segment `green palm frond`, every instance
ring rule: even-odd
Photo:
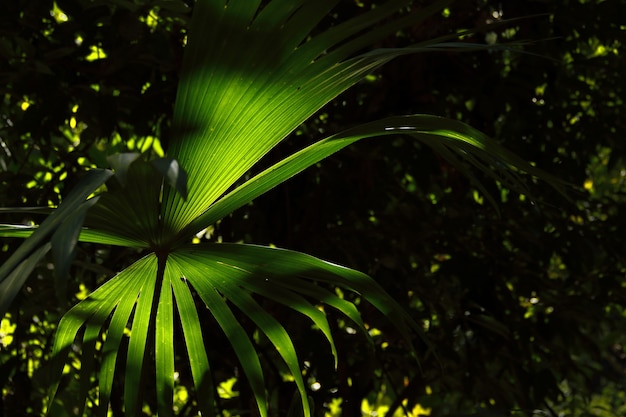
[[[144,305],[152,302],[152,294],[156,285],[157,261],[155,255],[148,255],[118,274],[65,314],[59,324],[55,339],[52,353],[53,361],[53,372],[61,374],[66,360],[75,343],[84,348],[81,357],[81,367],[91,371],[98,369],[98,393],[100,404],[99,415],[105,415],[110,397],[118,352],[125,330],[136,304]],[[126,368],[137,374],[142,374],[143,359],[137,361],[137,350],[145,346],[146,337],[145,316],[133,321]],[[134,409],[136,400],[139,396],[140,384],[127,384],[125,396],[126,406],[129,411]],[[90,388],[90,373],[83,372],[80,383],[82,389]],[[51,388],[51,398],[55,397],[59,380]],[[141,310],[138,306],[135,316]],[[101,358],[100,363],[96,363],[97,358]],[[101,348],[96,349],[97,343]]]
[[[365,327],[355,305],[317,284],[322,283],[352,291],[363,296],[399,327],[416,327],[410,317],[399,308],[372,279],[361,273],[296,252],[258,246],[235,244],[189,245],[172,253],[163,274],[157,271],[158,261],[154,255],[148,255],[110,280],[65,315],[59,325],[53,351],[57,372],[61,370],[73,345],[79,341],[82,347],[81,388],[86,392],[89,386],[89,373],[98,370],[99,415],[105,415],[111,392],[117,362],[126,353],[126,364],[124,402],[127,415],[136,415],[144,366],[155,369],[156,374],[159,414],[168,415],[172,410],[174,363],[174,330],[175,316],[180,320],[196,392],[204,394],[199,397],[201,409],[210,415],[216,412],[209,364],[205,351],[205,332],[201,327],[192,291],[197,293],[226,335],[238,357],[256,398],[262,416],[267,416],[267,398],[260,360],[251,336],[245,332],[232,308],[231,304],[253,321],[261,332],[272,344],[291,372],[298,387],[304,409],[308,410],[307,389],[300,372],[301,364],[291,339],[284,327],[256,301],[253,295],[261,296],[301,313],[325,336],[336,359],[336,350],[328,322],[319,307],[325,305],[334,308],[365,332]],[[144,358],[147,351],[155,351],[154,362],[148,365]],[[128,332],[128,346],[125,353],[121,342]],[[407,331],[405,335],[409,346],[411,337]],[[105,339],[97,350],[95,342]],[[52,389],[53,398],[56,385]]]
[[[189,176],[189,198],[187,202],[166,188],[162,208],[165,241],[185,227],[206,209],[266,153],[325,104],[356,83],[373,70],[398,55],[398,51],[354,56],[359,50],[409,24],[415,24],[439,10],[450,2],[440,1],[422,9],[414,9],[397,20],[385,21],[409,7],[411,2],[394,0],[317,35],[310,34],[320,21],[338,0],[272,1],[259,11],[257,1],[245,2],[204,1],[197,3],[178,93],[174,119],[175,130],[168,156],[177,159]]]
[[[401,135],[408,136],[425,144],[450,161],[474,182],[477,187],[483,189],[480,181],[474,179],[472,172],[466,166],[465,161],[497,180],[503,181],[508,187],[524,194],[529,192],[521,175],[529,174],[547,181],[561,193],[565,193],[566,183],[544,172],[506,149],[479,131],[461,122],[430,115],[413,115],[392,117],[360,125],[319,141],[271,166],[221,198],[193,221],[180,234],[181,242],[187,241],[194,233],[216,222],[228,214],[243,206],[274,187],[338,151],[362,139]],[[489,198],[489,193],[483,193]]]

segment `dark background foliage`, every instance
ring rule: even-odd
[[[391,410],[397,409],[396,392],[407,398],[408,411],[417,403],[432,410],[430,415],[533,415],[618,415],[625,401],[619,383],[625,377],[624,320],[626,262],[624,257],[625,123],[622,115],[626,64],[621,50],[626,29],[621,19],[623,1],[456,1],[447,12],[383,42],[379,47],[402,46],[462,28],[477,28],[495,20],[526,17],[495,29],[486,29],[467,41],[529,42],[499,51],[463,53],[435,52],[395,60],[331,103],[266,158],[276,160],[318,138],[364,121],[395,114],[426,113],[458,118],[487,133],[523,157],[574,185],[567,200],[545,184],[528,179],[530,195],[523,197],[477,174],[497,202],[497,211],[467,178],[430,150],[406,138],[372,140],[353,146],[321,163],[220,222],[204,239],[270,244],[306,252],[369,273],[424,326],[427,342],[415,339],[420,357],[419,366],[382,316],[362,305],[365,319],[371,328],[382,330],[373,350],[340,319],[335,324],[341,361],[335,375],[325,343],[290,312],[277,308],[273,313],[292,328],[310,379],[322,387],[312,393],[320,416],[333,398],[342,398],[343,416],[360,415],[363,397],[373,404],[382,391]],[[160,138],[164,149],[191,5],[176,1],[113,1],[62,0],[6,3],[0,16],[0,196],[3,207],[53,205],[89,165],[104,166],[106,155],[128,149],[149,151],[153,136]],[[55,320],[69,306],[59,306],[52,294],[49,269],[43,264],[14,304],[9,321],[18,324],[11,343],[0,349],[2,396],[6,416],[36,413],[43,394],[34,369],[43,365]],[[126,264],[133,254],[120,249],[82,245],[73,271],[72,294],[92,288]],[[267,371],[277,400],[288,404],[293,386],[281,383],[280,368],[268,352]],[[224,359],[215,377],[218,382],[236,373],[226,342],[207,346],[211,356]],[[373,3],[344,1],[325,24],[331,25]],[[19,242],[5,241],[1,256],[6,257]],[[240,384],[240,406],[245,403],[245,384]]]

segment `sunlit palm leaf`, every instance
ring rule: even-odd
[[[141,279],[136,279],[141,285],[132,321],[132,329],[128,347],[126,371],[124,381],[124,400],[126,415],[130,416],[139,414],[141,403],[140,387],[142,386],[143,366],[146,355],[146,344],[149,339],[150,334],[150,329],[154,328],[154,323],[152,319],[153,301],[155,293],[155,286],[158,282],[148,273]],[[132,296],[131,292],[128,296]]]
[[[247,278],[254,276],[250,271],[243,270],[239,267],[225,265],[225,268],[236,269],[240,270],[236,280],[238,286],[252,293],[256,293],[268,299],[288,307],[296,311],[309,318],[315,325],[325,336],[329,343],[336,364],[338,359],[335,345],[333,340],[329,323],[325,314],[319,308],[308,301],[297,292],[288,287],[280,285],[257,285],[257,280]],[[316,300],[324,300],[326,297],[316,298]],[[266,278],[267,282],[269,282],[269,278]]]
[[[131,314],[138,298],[145,289],[144,295],[147,299],[155,282],[153,278],[156,274],[156,260],[153,254],[138,261],[117,275],[64,315],[57,330],[52,353],[54,371],[60,375],[72,345],[83,327],[87,326],[83,338],[83,344],[87,346],[87,353],[92,352],[97,337],[105,326],[107,319],[114,313],[107,327],[106,338],[98,356],[102,358],[99,371],[99,394],[100,406],[97,415],[106,415],[119,347]],[[134,351],[142,349],[141,342],[145,343],[140,323],[135,336],[139,341],[132,341],[133,335],[131,330],[131,343]],[[95,369],[94,357],[83,354],[81,358],[89,369]],[[141,386],[129,387],[128,394],[138,397]],[[142,361],[132,363],[135,372],[142,373]],[[51,396],[54,397],[59,381],[51,387]],[[129,360],[136,360],[137,354],[129,352]],[[80,383],[89,385],[91,383],[87,380]]]
[[[174,388],[175,354],[174,349],[171,348],[171,343],[174,339],[174,322],[173,299],[171,285],[171,277],[168,273],[164,278],[161,288],[156,316],[155,343],[156,380],[157,402],[159,413],[165,416],[171,416],[173,407]],[[207,390],[206,395],[211,396],[212,392]]]
[[[267,417],[267,400],[262,369],[258,356],[249,337],[245,332],[222,296],[212,284],[211,279],[214,272],[202,263],[189,262],[179,254],[172,254],[169,265],[175,265],[182,275],[178,279],[184,278],[189,281],[211,312],[229,340],[238,357],[256,399],[262,417]],[[188,350],[193,348],[193,344],[188,344]]]
[[[305,409],[308,410],[308,402],[305,385],[300,372],[301,365],[296,355],[295,349],[291,340],[284,328],[252,298],[248,292],[238,285],[239,277],[242,273],[249,275],[250,271],[242,270],[235,265],[229,264],[225,260],[217,261],[213,259],[207,261],[203,255],[204,251],[195,254],[187,251],[178,251],[173,257],[187,260],[188,264],[200,266],[203,271],[202,276],[190,271],[186,276],[192,286],[200,285],[206,281],[210,282],[213,286],[217,290],[256,324],[261,332],[272,342],[280,356],[283,358],[294,378],[301,395]],[[256,396],[262,415],[266,413],[265,406],[268,397],[264,394],[264,384],[259,384],[258,388],[259,392]],[[250,361],[250,355],[259,356],[252,350],[247,352],[240,352],[239,359],[246,362]],[[228,320],[223,322],[229,327],[239,328],[236,320],[232,317]],[[237,352],[239,347],[233,342],[233,346]],[[212,305],[207,302],[208,307],[212,310]],[[253,377],[258,378],[253,375],[259,371],[252,373]],[[259,360],[255,359],[255,363]]]
[[[164,190],[163,216],[166,236],[175,234],[205,210],[247,170],[274,146],[325,104],[357,82],[365,75],[399,53],[392,51],[386,55],[352,58],[359,49],[407,24],[418,22],[446,4],[443,0],[422,10],[413,10],[406,19],[397,22],[375,26],[378,22],[404,9],[411,1],[391,1],[318,36],[308,37],[311,31],[331,7],[339,1],[300,0],[272,2],[255,16],[253,2],[245,6],[238,2],[225,2],[217,0],[197,3],[175,108],[173,142],[167,155],[177,159],[189,175],[189,198],[186,203],[168,188]],[[278,5],[288,3],[293,11],[281,9]]]
[[[353,304],[334,295],[315,284],[321,282],[351,290],[361,294],[400,328],[408,340],[411,327],[411,319],[402,313],[397,304],[370,278],[363,274],[300,253],[257,246],[229,244],[214,244],[180,248],[170,255],[169,265],[175,265],[185,279],[197,291],[229,338],[249,378],[258,378],[262,378],[256,353],[248,336],[244,333],[222,297],[226,298],[254,322],[262,333],[272,342],[292,373],[298,386],[306,415],[309,413],[306,392],[300,371],[301,364],[296,356],[294,347],[283,327],[252,298],[250,294],[259,294],[302,313],[318,326],[327,338],[335,355],[334,343],[326,320],[317,308],[306,301],[305,296],[335,308],[354,321],[356,325],[365,330],[360,317]],[[251,383],[261,411],[265,413],[265,397],[262,380],[258,380],[258,387],[253,379]]]
[[[528,191],[518,173],[525,173],[536,176],[548,182],[561,192],[565,186],[564,182],[548,174],[512,153],[479,131],[461,122],[429,115],[406,116],[392,117],[360,125],[320,141],[286,158],[252,178],[219,200],[184,229],[179,238],[180,243],[187,241],[195,233],[210,225],[286,180],[356,141],[367,138],[403,135],[411,137],[429,146],[446,158],[469,177],[473,178],[472,172],[464,167],[468,162],[495,179],[506,182],[507,186],[521,193]],[[474,181],[477,186],[481,188],[480,181]]]
[[[55,336],[52,354],[51,375],[61,375],[69,354],[75,341],[80,335],[81,327],[86,326],[82,342],[83,350],[81,358],[81,378],[80,382],[83,390],[90,388],[89,374],[82,369],[95,370],[96,366],[95,346],[99,340],[100,334],[105,322],[119,301],[120,295],[124,288],[124,283],[118,280],[110,280],[85,300],[75,306],[67,313],[63,317],[60,322]],[[56,380],[50,387],[50,397],[54,399],[60,380]]]
[[[436,12],[450,2],[440,1],[398,17],[397,13],[408,5],[408,1],[391,1],[315,36],[308,35],[316,23],[336,1],[312,2],[291,1],[294,11],[273,12],[282,2],[272,2],[256,16],[249,11],[242,18],[229,6],[221,8],[220,1],[200,5],[198,14],[208,13],[209,24],[204,22],[192,28],[192,38],[203,40],[206,56],[199,52],[200,45],[189,43],[186,67],[190,71],[180,84],[176,108],[182,110],[175,119],[178,130],[168,154],[177,159],[190,173],[191,197],[186,205],[172,190],[166,189],[162,208],[165,239],[183,240],[212,222],[200,221],[195,217],[213,209],[212,203],[264,154],[326,103],[357,82],[374,69],[399,56],[433,50],[455,49],[464,50],[487,49],[491,46],[451,42],[452,48],[441,42],[458,39],[459,34],[451,34],[403,48],[379,49],[354,56],[355,52],[403,26],[414,24]],[[465,134],[466,126],[451,121],[440,136],[452,138],[454,133]],[[206,32],[215,30],[215,24],[227,31],[238,28],[233,38],[210,37]],[[365,137],[391,133],[369,123],[367,133],[346,133]],[[206,215],[214,221],[229,213],[225,204],[218,216]],[[394,20],[381,24],[386,18],[395,14]],[[461,143],[445,146],[461,148]],[[316,13],[309,14],[309,8],[315,9]]]
[[[147,244],[146,239],[140,239],[132,237],[122,236],[123,232],[113,233],[88,227],[83,227],[78,239],[80,242],[93,243],[105,245],[110,245],[127,247],[132,248],[147,248]]]
[[[221,282],[219,289],[230,302],[255,323],[261,333],[269,340],[285,363],[294,379],[297,387],[300,394],[305,417],[310,417],[310,410],[307,392],[305,384],[301,374],[302,364],[299,360],[292,340],[285,328],[274,317],[258,304],[248,292],[244,291],[234,283],[227,279]],[[262,400],[267,403],[267,397]]]
[[[100,405],[98,409],[97,415],[101,417],[106,417],[108,413],[108,405],[110,401],[116,365],[119,356],[118,352],[120,348],[126,327],[129,321],[139,294],[141,290],[141,284],[143,280],[136,279],[127,283],[121,298],[114,311],[106,332],[106,337],[100,355],[102,359],[98,378],[99,384],[99,389],[98,389]],[[129,388],[137,392],[139,386]],[[126,366],[131,367],[138,364],[132,364],[128,363]],[[141,368],[134,371],[141,372]]]
[[[231,270],[246,271],[245,276],[234,279],[241,280],[254,292],[259,288],[274,285],[300,291],[303,296],[313,295],[306,292],[310,287],[300,283],[322,283],[352,291],[361,295],[389,319],[404,335],[407,341],[411,340],[411,330],[420,331],[415,323],[383,289],[367,275],[299,252],[253,245],[229,244],[208,244],[204,250],[195,249],[195,245],[184,252],[191,251],[197,256],[209,262],[204,264],[228,266]],[[333,302],[332,307],[338,308],[341,313],[352,319],[352,309],[344,310],[342,304]],[[355,324],[360,325],[360,318],[355,318]]]

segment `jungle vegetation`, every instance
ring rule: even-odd
[[[1,411],[7,416],[123,415],[328,416],[619,416],[624,414],[626,266],[624,254],[625,147],[623,25],[620,1],[475,1],[277,0],[268,1],[180,0],[61,0],[6,3],[0,16],[0,232],[2,247],[0,254],[0,361]]]

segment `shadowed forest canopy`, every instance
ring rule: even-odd
[[[299,251],[369,274],[418,324],[425,337],[413,340],[417,362],[406,342],[376,306],[330,285],[328,293],[357,305],[373,344],[355,329],[357,325],[331,307],[316,306],[327,314],[337,353],[337,369],[325,336],[310,322],[279,303],[258,301],[288,332],[297,351],[315,416],[586,416],[609,417],[626,415],[626,233],[626,107],[624,2],[619,0],[466,0],[451,2],[428,18],[365,46],[361,53],[374,48],[399,48],[469,29],[455,42],[495,46],[466,53],[448,49],[399,57],[364,77],[359,83],[324,106],[261,159],[265,167],[322,138],[371,120],[406,114],[432,114],[467,123],[541,169],[570,184],[567,199],[541,180],[525,176],[526,196],[484,172],[472,171],[480,185],[424,143],[400,135],[363,141],[325,159],[195,235],[193,243],[250,243]],[[110,168],[107,156],[136,151],[149,158],[163,157],[172,143],[174,106],[195,2],[183,0],[59,0],[4,2],[0,16],[0,207],[56,207],[90,168]],[[62,314],[144,253],[139,249],[78,243],[66,288],[55,287],[53,255],[40,262],[5,314],[0,329],[0,416],[40,415],[47,406],[51,341]],[[199,309],[202,323],[217,330],[204,338],[219,410],[226,416],[245,416],[258,411],[236,353],[209,313]],[[298,390],[271,342],[257,331],[254,322],[241,313],[240,325],[255,343],[263,368],[270,412],[285,416]],[[381,0],[342,0],[324,17],[312,36],[386,3]],[[72,415],[79,386],[71,377],[82,369],[75,344],[60,384],[65,393],[57,398],[51,415]],[[190,369],[182,369],[172,388],[175,416],[197,415],[200,396],[194,392]],[[40,225],[47,210],[2,211],[0,224]],[[114,376],[109,415],[124,416],[122,372]],[[16,251],[22,240],[1,238],[0,264]],[[154,415],[159,398],[150,390],[138,415]],[[181,335],[176,360],[187,364]],[[98,405],[93,391],[86,400],[87,413]],[[256,165],[241,178],[241,183],[260,172]],[[433,2],[415,1],[415,10]]]

